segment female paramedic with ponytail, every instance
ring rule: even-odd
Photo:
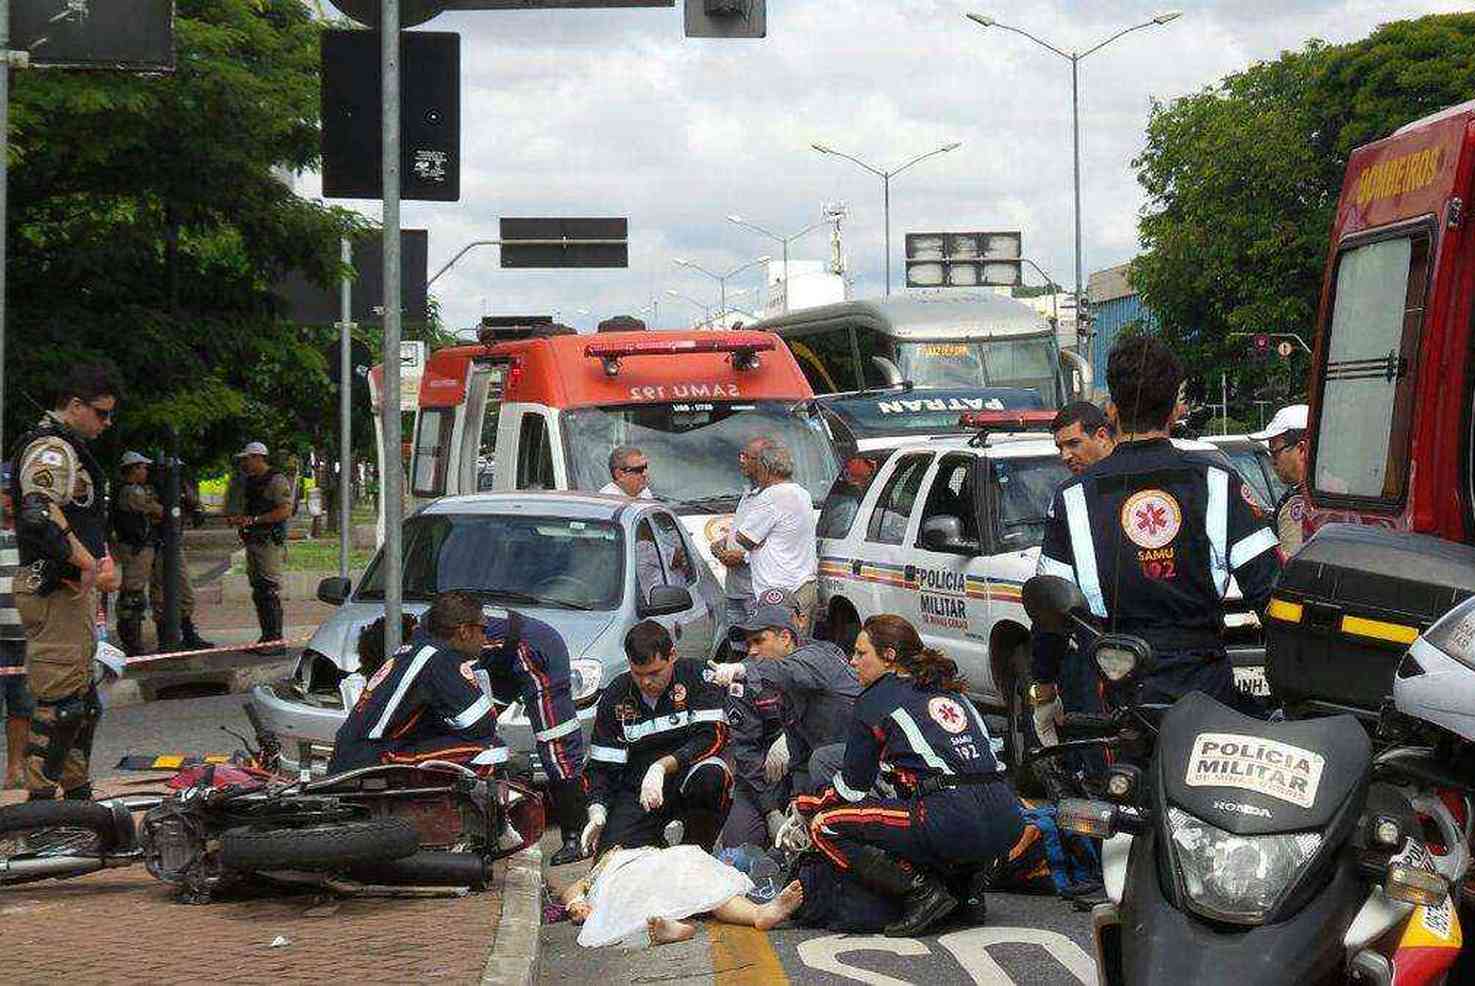
[[[811,843],[840,869],[875,890],[904,900],[902,919],[886,928],[887,936],[914,937],[952,911],[958,904],[941,877],[958,878],[988,869],[995,860],[1006,856],[1022,835],[1024,823],[1016,796],[995,759],[985,723],[964,693],[967,687],[954,662],[935,649],[925,649],[915,628],[901,616],[882,613],[865,621],[850,658],[864,690],[856,702],[842,766],[822,795],[795,799],[799,811],[810,818]],[[884,760],[896,797],[871,794]],[[970,887],[970,896],[982,901],[981,893]]]

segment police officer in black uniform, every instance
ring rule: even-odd
[[[565,865],[583,857],[578,838],[587,822],[584,738],[574,702],[570,661],[566,643],[556,628],[542,621],[511,610],[486,619],[482,665],[487,669],[493,689],[500,696],[509,685],[520,695],[532,726],[539,757],[546,774],[553,812],[563,837],[563,846],[550,858],[551,865]]]
[[[936,650],[924,648],[915,628],[900,616],[882,613],[865,621],[851,658],[864,691],[857,701],[841,768],[823,794],[795,799],[799,811],[809,817],[811,843],[838,868],[880,893],[904,901],[901,919],[886,928],[886,935],[908,937],[920,934],[956,908],[958,901],[944,883],[943,876],[972,884],[1010,851],[1023,834],[1024,823],[1017,798],[995,758],[985,722],[964,694],[968,683],[958,675],[956,664]],[[896,796],[881,796],[871,792],[881,775],[884,757]],[[982,892],[971,886],[975,919],[981,918]]]
[[[590,790],[589,821],[580,837],[586,852],[617,846],[632,848],[656,845],[669,822],[681,820],[686,841],[711,851],[730,803],[732,776],[721,754],[728,738],[724,689],[706,680],[701,662],[677,659],[674,642],[663,624],[647,619],[630,628],[624,643],[630,669],[616,677],[602,694],[591,739],[588,772]]]
[[[329,772],[334,773],[384,763],[413,764],[433,760],[447,760],[487,769],[506,762],[509,753],[496,734],[496,710],[490,697],[478,685],[475,672],[485,641],[481,601],[471,593],[454,591],[439,593],[412,639],[387,658],[373,673],[336,736]]]
[[[1216,454],[1179,450],[1171,444],[1168,432],[1183,374],[1181,363],[1166,345],[1153,336],[1134,336],[1116,344],[1108,357],[1107,379],[1111,397],[1107,410],[1120,435],[1113,452],[1061,486],[1052,500],[1037,571],[1076,582],[1094,615],[1113,630],[1139,636],[1153,646],[1157,659],[1136,697],[1143,703],[1170,703],[1196,689],[1230,705],[1236,699],[1232,668],[1222,641],[1223,601],[1232,574],[1249,604],[1262,611],[1280,571],[1277,540],[1252,489]]]

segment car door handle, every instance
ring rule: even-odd
[[[861,573],[862,565],[862,561],[859,559],[854,559],[851,564],[851,571],[853,575],[858,577]]]
[[[904,566],[904,581],[911,583],[916,581],[916,577],[917,569],[915,565],[909,565]]]

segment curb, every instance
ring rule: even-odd
[[[480,981],[481,986],[532,986],[541,946],[540,933],[542,913],[542,850],[536,846],[511,856],[502,884],[502,907],[493,945]]]

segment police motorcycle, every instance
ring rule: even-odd
[[[1303,721],[1265,721],[1242,714],[1196,692],[1170,706],[1124,705],[1111,715],[1067,715],[1061,734],[1074,738],[1037,753],[1044,756],[1090,746],[1117,750],[1141,765],[1113,763],[1093,796],[1059,800],[1059,825],[1102,840],[1106,902],[1093,908],[1092,924],[1098,980],[1104,986],[1170,983],[1315,986],[1337,983],[1437,986],[1446,979],[1460,947],[1461,931],[1450,887],[1462,883],[1469,860],[1469,783],[1462,783],[1425,748],[1397,745],[1374,758],[1368,732],[1350,714]],[[1105,679],[1124,690],[1152,666],[1152,648],[1139,638],[1098,630],[1077,587],[1063,579],[1038,575],[1025,584],[1023,604],[1036,625],[1059,632],[1080,632],[1093,641],[1087,652]],[[1430,791],[1434,785],[1461,793],[1463,821]],[[1465,667],[1468,694],[1475,700],[1475,671]]]
[[[0,808],[0,888],[49,879],[64,879],[142,863],[153,876],[175,887],[180,900],[201,904],[228,890],[249,883],[306,884],[349,893],[367,886],[446,886],[485,889],[495,861],[538,842],[545,826],[542,795],[524,783],[449,761],[430,761],[416,765],[376,765],[318,778],[312,775],[310,749],[300,761],[309,767],[294,778],[279,774],[280,745],[245,705],[256,734],[256,746],[240,736],[246,755],[240,763],[185,766],[166,783],[167,790],[95,800],[32,801]],[[123,673],[123,654],[103,643],[96,664],[103,678]]]

